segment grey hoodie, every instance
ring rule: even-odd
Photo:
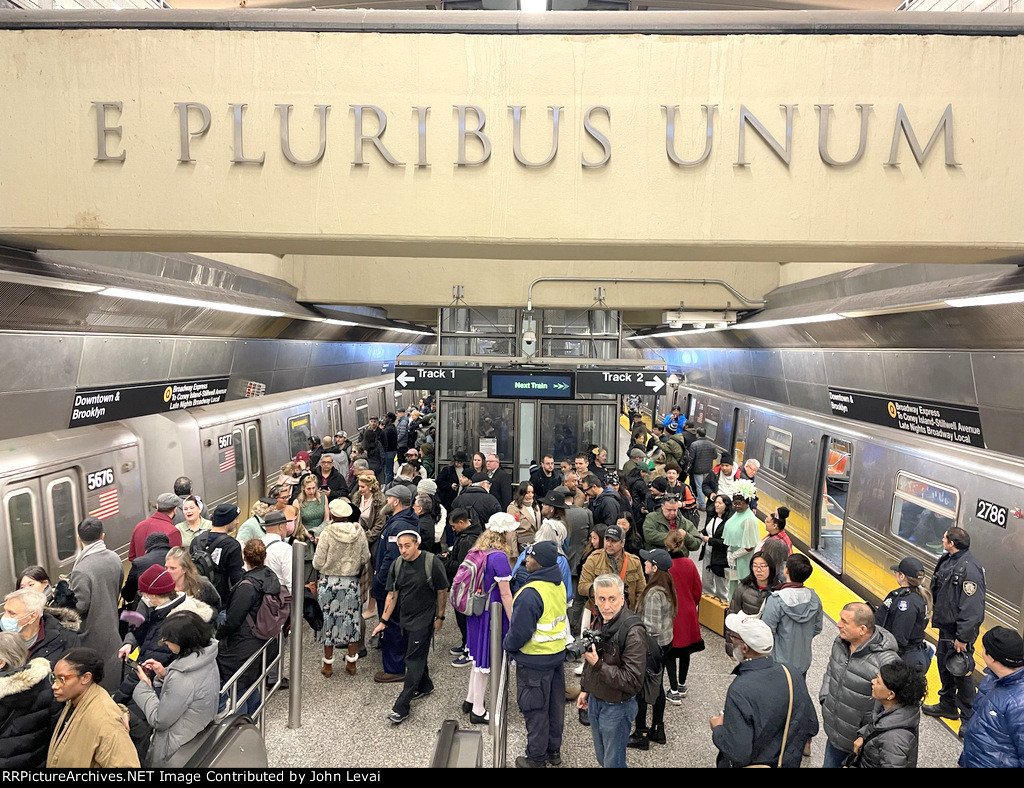
[[[773,658],[776,663],[781,663],[806,675],[812,659],[812,639],[822,631],[823,621],[823,610],[821,600],[812,589],[804,587],[781,589],[770,594],[765,603],[761,618],[773,632],[774,638]]]
[[[217,664],[218,642],[214,640],[200,652],[177,658],[168,665],[159,696],[147,682],[139,681],[133,692],[133,698],[155,731],[147,758],[147,765],[161,766],[183,745],[191,740],[213,720],[218,708],[220,685],[220,678]]]

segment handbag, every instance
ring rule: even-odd
[[[794,696],[793,685],[791,675],[788,669],[785,665],[780,665],[786,674],[789,696],[789,702],[783,736],[777,768],[782,768],[785,751],[788,739],[788,730],[790,726],[794,700]],[[750,764],[742,768],[772,768],[767,764]]]

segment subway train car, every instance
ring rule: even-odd
[[[70,572],[79,549],[76,539],[76,524],[89,514],[105,521],[107,546],[125,559],[133,526],[153,511],[158,494],[171,491],[174,479],[183,475],[193,479],[193,488],[210,507],[222,502],[236,502],[246,518],[252,505],[279,476],[279,466],[307,446],[307,437],[345,430],[352,436],[367,423],[370,415],[380,415],[400,404],[411,405],[421,392],[403,392],[396,403],[392,376],[384,376],[146,416],[105,424],[0,441],[0,588],[10,591],[20,570],[35,563],[46,567],[52,577]]]
[[[909,554],[921,559],[929,574],[942,553],[941,539],[945,530],[955,524],[967,530],[972,540],[971,551],[986,568],[987,616],[983,630],[1000,624],[1021,631],[1020,611],[1024,594],[1024,472],[1018,459],[980,449],[933,440],[896,430],[830,417],[758,399],[725,394],[685,384],[678,388],[674,400],[691,419],[704,426],[710,439],[741,462],[754,458],[762,463],[756,478],[760,517],[782,504],[792,511],[786,528],[795,542],[856,591],[876,604],[897,584],[888,568]]]

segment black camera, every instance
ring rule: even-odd
[[[593,646],[597,654],[601,654],[605,643],[605,639],[602,633],[589,628],[582,631],[579,637],[571,644],[567,646],[566,651],[573,657],[578,659]]]

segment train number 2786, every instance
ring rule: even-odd
[[[1008,508],[978,498],[977,504],[976,517],[987,522],[1003,527],[1006,527],[1008,515]]]

